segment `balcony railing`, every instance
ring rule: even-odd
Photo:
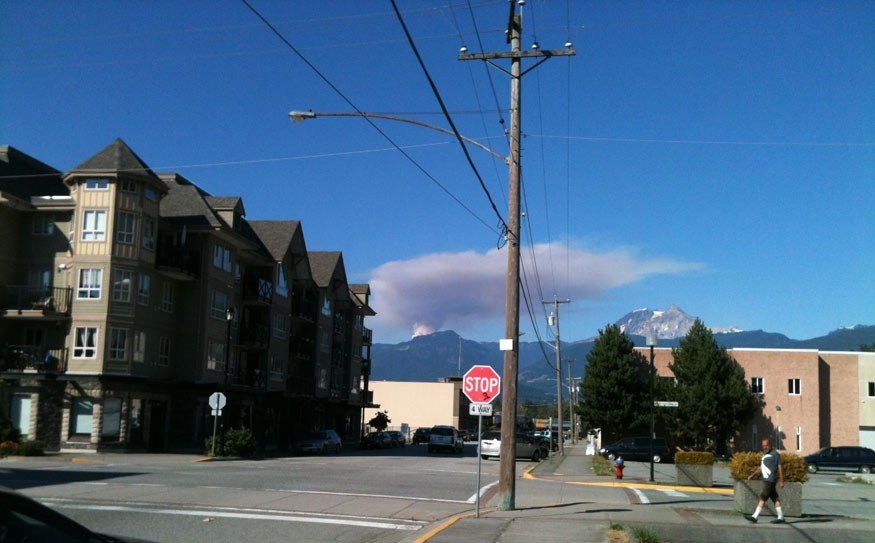
[[[159,245],[156,257],[156,266],[160,268],[181,272],[185,275],[195,278],[199,277],[200,273],[201,259],[201,253],[197,251],[186,249],[180,247],[166,246]]]
[[[62,373],[66,371],[68,348],[48,349],[43,347],[19,345],[7,345],[0,353],[0,371],[9,372],[22,372],[30,370],[40,373]]]
[[[56,287],[41,287],[14,285],[0,286],[0,310],[19,313],[39,311],[46,315],[69,315],[72,298],[72,289]]]
[[[362,340],[362,344],[365,345],[372,345],[372,330],[367,328],[363,328]]]
[[[239,336],[239,341],[242,348],[266,348],[269,346],[270,338],[270,328],[268,325],[260,324],[255,324],[241,329]]]
[[[245,302],[249,302],[272,303],[273,297],[274,287],[272,282],[262,278],[258,278],[245,281],[243,291],[243,297]]]

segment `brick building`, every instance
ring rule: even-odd
[[[251,428],[261,448],[286,450],[295,435],[315,428],[333,428],[347,438],[357,439],[363,410],[370,402],[367,387],[371,334],[363,322],[372,312],[367,285],[348,285],[341,252],[312,252],[307,249],[301,224],[296,221],[246,221],[242,198],[213,196],[179,174],[155,174],[123,141],[117,140],[66,174],[10,147],[0,147],[0,335],[0,406],[27,437],[43,441],[48,449],[200,450],[213,425],[207,398],[217,390],[229,396],[223,419],[228,426]]]

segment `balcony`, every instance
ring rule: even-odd
[[[38,346],[8,345],[0,352],[0,372],[11,372],[53,374],[66,372],[68,348],[48,349]]]
[[[189,250],[182,247],[176,247],[159,244],[158,251],[156,257],[156,265],[157,269],[175,278],[182,280],[189,280],[199,277],[201,264],[201,255],[200,251]]]
[[[41,287],[14,285],[0,286],[0,315],[9,318],[35,318],[64,319],[69,318],[72,299],[72,288]]]
[[[293,396],[306,397],[313,397],[315,390],[315,379],[309,375],[299,375],[297,376],[291,376],[287,379],[286,388],[287,392]]]
[[[271,305],[273,298],[274,287],[271,281],[261,278],[256,278],[245,281],[243,287],[243,299],[244,303],[259,305]]]
[[[241,348],[248,349],[265,349],[269,347],[270,339],[270,326],[263,324],[256,324],[241,328],[239,336],[239,343]]]
[[[372,335],[373,333],[371,329],[365,328],[363,329],[362,340],[362,344],[366,346],[368,346],[372,345]]]

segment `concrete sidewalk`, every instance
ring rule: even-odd
[[[789,519],[786,525],[771,525],[765,517],[756,525],[749,524],[733,507],[731,482],[725,469],[715,474],[715,489],[698,489],[674,485],[675,473],[673,465],[657,465],[654,483],[649,483],[649,465],[644,463],[628,463],[624,481],[592,473],[592,457],[585,455],[585,443],[565,447],[565,456],[555,455],[533,467],[519,462],[514,511],[496,511],[496,491],[484,497],[480,519],[471,514],[450,518],[408,541],[419,543],[463,543],[477,542],[528,543],[539,541],[571,541],[585,543],[606,542],[611,525],[620,525],[626,528],[651,528],[658,532],[663,541],[799,541],[871,541],[875,528],[875,507],[854,507],[853,513],[821,510],[800,519]],[[660,503],[649,503],[641,489],[684,493],[685,499]],[[700,500],[693,498],[698,492],[711,494]]]

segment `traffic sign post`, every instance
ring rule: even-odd
[[[227,398],[222,392],[215,392],[208,398],[209,405],[212,409],[212,414],[214,418],[213,438],[211,450],[211,456],[215,457],[215,450],[217,427],[218,418],[222,413],[222,408],[224,408],[227,403]]]
[[[475,365],[464,374],[462,391],[470,401],[469,414],[478,416],[477,483],[475,497],[475,516],[479,519],[480,507],[481,463],[482,457],[480,451],[482,444],[482,419],[484,415],[492,416],[492,407],[491,402],[501,393],[501,378],[492,367],[484,365]]]

